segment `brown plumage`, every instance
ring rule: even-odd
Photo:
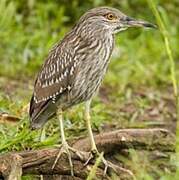
[[[150,24],[143,21],[137,21],[128,17],[116,9],[107,7],[102,7],[98,8],[95,8],[89,11],[82,16],[77,24],[73,28],[64,38],[62,41],[58,42],[50,52],[37,76],[34,87],[34,90],[30,105],[30,111],[29,111],[31,122],[31,128],[39,128],[49,119],[55,114],[57,109],[59,108],[63,110],[72,106],[91,99],[98,89],[105,74],[113,48],[114,42],[114,34],[118,32],[126,29],[131,26],[154,27]]]
[[[132,26],[149,27],[155,27],[151,24],[143,21],[138,21],[128,17],[116,9],[107,7],[101,7],[90,10],[84,14],[70,32],[51,50],[40,71],[37,76],[34,87],[34,92],[31,100],[29,113],[31,122],[31,128],[34,129],[42,127],[51,117],[57,113],[60,127],[62,145],[60,152],[65,150],[68,156],[71,169],[71,173],[73,176],[73,166],[70,151],[77,152],[73,148],[69,147],[65,138],[63,126],[63,111],[67,108],[85,101],[85,110],[84,117],[86,121],[88,131],[91,145],[92,152],[98,152],[94,140],[91,127],[90,118],[90,105],[92,97],[97,91],[106,72],[114,44],[114,34],[115,34]],[[53,169],[58,159],[58,155],[52,167]],[[103,161],[107,167],[106,161],[103,158]]]

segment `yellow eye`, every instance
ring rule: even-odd
[[[116,16],[114,14],[110,13],[106,14],[105,16],[108,20],[112,20],[116,19]]]

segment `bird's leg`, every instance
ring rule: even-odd
[[[87,100],[89,101],[86,101],[85,105],[85,109],[84,116],[86,123],[88,131],[90,141],[91,147],[91,154],[88,160],[86,161],[85,166],[89,163],[89,161],[93,159],[94,158],[95,158],[100,155],[100,154],[97,149],[94,138],[91,126],[90,108],[91,100]],[[107,162],[104,157],[102,157],[102,161],[105,167],[104,168],[104,175],[106,175],[108,167],[112,167],[109,165],[111,164]]]
[[[42,128],[40,132],[39,141],[42,142],[44,141],[46,137],[45,126],[43,127]],[[44,180],[43,176],[44,177],[45,176],[41,175],[40,176],[40,180]]]
[[[97,148],[95,143],[93,134],[91,126],[91,122],[90,119],[91,121],[90,112],[90,108],[91,100],[88,100],[85,104],[85,109],[84,116],[86,123],[89,136],[90,140],[91,148],[91,152],[93,153],[97,153]]]
[[[74,174],[73,169],[73,165],[71,155],[70,150],[73,151],[73,148],[70,147],[67,142],[65,137],[63,123],[63,116],[62,111],[60,108],[58,111],[57,109],[57,114],[60,126],[61,140],[62,144],[61,145],[60,150],[56,158],[52,167],[52,169],[54,168],[58,160],[63,152],[65,152],[66,153],[68,157],[71,170],[71,175],[73,176]]]
[[[52,168],[53,170],[55,166],[62,153],[66,153],[68,157],[70,167],[71,171],[71,175],[74,176],[73,165],[72,161],[71,152],[75,154],[79,157],[79,159],[83,160],[84,158],[83,159],[83,154],[81,154],[81,152],[69,146],[66,140],[64,132],[63,121],[63,116],[62,111],[63,110],[59,109],[57,111],[57,116],[59,121],[60,127],[61,138],[61,142],[62,142],[60,146],[60,150],[52,166]]]

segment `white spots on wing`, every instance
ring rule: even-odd
[[[67,66],[67,59],[65,57],[64,62],[65,66]]]
[[[52,98],[52,103],[55,104],[56,100],[56,96],[54,94]]]
[[[69,61],[70,64],[72,62],[72,58],[70,56],[68,61]]]
[[[78,62],[79,62],[78,59],[80,58],[72,58],[70,53],[68,52],[64,53],[60,53],[60,57],[59,58],[59,53],[57,50],[58,47],[56,47],[52,52],[51,50],[51,54],[49,57],[49,61],[51,61],[51,63],[47,63],[44,67],[42,71],[39,80],[40,78],[39,86],[43,87],[42,88],[46,87],[51,86],[54,84],[57,84],[61,82],[69,75],[73,75]],[[83,54],[82,56],[84,56]],[[83,57],[82,58],[83,60]]]
[[[71,66],[75,68],[77,66],[77,62],[75,61],[73,66]]]
[[[62,81],[63,78],[64,80],[64,75],[62,73],[60,77]]]
[[[64,69],[64,65],[65,64],[61,63],[61,69]]]
[[[68,77],[67,76],[69,72],[67,68],[64,73],[64,77]]]
[[[59,93],[62,93],[63,89],[61,86]]]
[[[51,99],[53,104],[54,102],[55,104],[57,96],[62,93],[66,90],[69,90],[67,91],[71,90],[71,86],[69,85],[65,88],[62,87],[59,89],[60,90],[46,97],[43,97],[39,99],[35,96],[35,92],[34,95],[34,99],[35,103],[39,103],[47,100],[50,99]]]
[[[75,52],[79,47],[80,44],[78,44],[74,49]]]
[[[54,79],[52,78],[49,82],[49,86],[52,86],[54,83]]]
[[[69,91],[71,88],[71,86],[69,84],[67,88]]]
[[[48,81],[45,81],[45,83],[44,87],[45,87],[49,86]]]
[[[56,66],[56,70],[58,74],[59,70],[59,61],[58,59],[56,63],[57,63]]]
[[[72,66],[70,71],[70,75],[73,75],[74,69],[74,67]]]
[[[72,76],[74,74],[76,66],[78,65],[79,61],[79,57],[76,57],[72,58],[73,52],[74,54],[74,50],[73,48],[71,53],[71,51],[65,52],[60,52],[60,50],[57,45],[51,52],[49,56],[48,57],[47,61],[44,65],[42,70],[38,78],[38,86],[42,88],[37,90],[39,91],[36,95],[34,92],[34,99],[35,103],[46,101],[50,99],[52,103],[56,103],[58,96],[66,91],[70,91],[72,87],[69,84],[68,80],[68,76]],[[45,88],[47,89],[42,89]]]
[[[48,81],[45,81],[42,85],[40,84],[41,87],[44,88],[49,86]]]
[[[67,68],[63,71],[62,71],[60,75],[58,72],[58,76],[56,75],[57,76],[52,76],[55,75],[55,71],[58,69],[57,66],[54,65],[54,66],[51,65],[49,69],[52,70],[53,68],[53,72],[47,75],[44,75],[44,77],[42,73],[39,80],[39,86],[41,86],[43,88],[54,85],[55,84],[62,82],[69,74],[72,75],[74,71],[74,67],[73,65],[71,69],[69,72],[69,68]],[[76,68],[76,64],[75,62],[75,66]],[[45,69],[44,71],[46,71]]]
[[[56,72],[56,63],[54,63],[53,66],[53,70],[52,74],[55,74]]]
[[[59,83],[59,79],[57,77],[55,80],[55,83]]]
[[[35,103],[38,103],[37,99],[35,95],[35,92],[34,95],[34,99]]]

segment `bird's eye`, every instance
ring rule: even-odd
[[[114,14],[110,13],[106,14],[105,16],[108,20],[112,20],[116,19],[116,16]]]

